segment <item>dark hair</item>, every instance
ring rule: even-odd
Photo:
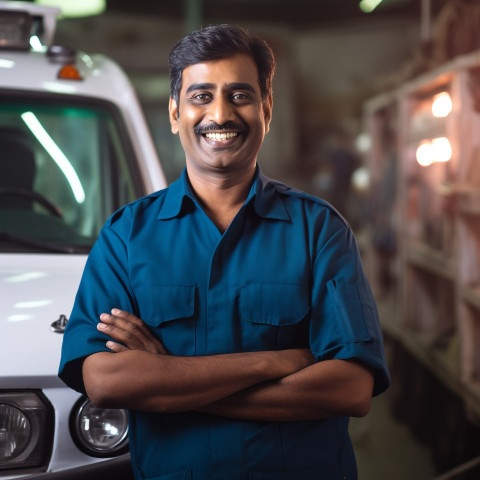
[[[221,25],[211,26],[192,32],[179,41],[171,51],[169,61],[170,68],[171,96],[178,104],[182,81],[183,70],[189,66],[199,63],[224,59],[239,53],[250,55],[256,63],[259,76],[259,84],[263,101],[272,92],[272,81],[275,69],[275,61],[273,53],[268,44],[261,38],[253,35],[243,28],[238,26],[225,24]]]

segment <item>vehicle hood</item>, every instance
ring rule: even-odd
[[[86,259],[86,255],[30,254],[0,254],[0,383],[12,388],[25,386],[26,381],[30,387],[40,387],[44,385],[36,385],[40,378],[53,380],[57,375],[63,335],[52,330],[51,325],[62,315],[69,317]]]

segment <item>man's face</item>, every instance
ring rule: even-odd
[[[258,151],[268,130],[271,117],[272,97],[262,101],[256,64],[250,56],[243,54],[238,54],[230,58],[195,64],[183,70],[181,91],[179,97],[179,105],[171,98],[169,108],[171,125],[173,134],[179,133],[186,156],[187,167],[199,173],[220,173],[238,171],[255,166]]]

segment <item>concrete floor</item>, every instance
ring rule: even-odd
[[[417,441],[407,426],[401,424],[391,415],[389,405],[389,393],[388,391],[378,397],[374,398],[370,412],[366,417],[358,419],[352,417],[350,425],[350,433],[354,445],[358,467],[358,480],[431,480],[437,476],[429,450],[423,445]]]

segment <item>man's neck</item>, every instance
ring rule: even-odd
[[[193,172],[187,168],[190,183],[195,194],[205,212],[222,233],[227,229],[233,219],[244,203],[248,195],[255,172],[255,165],[253,168],[243,172],[235,172],[231,175],[198,175],[197,172]]]

